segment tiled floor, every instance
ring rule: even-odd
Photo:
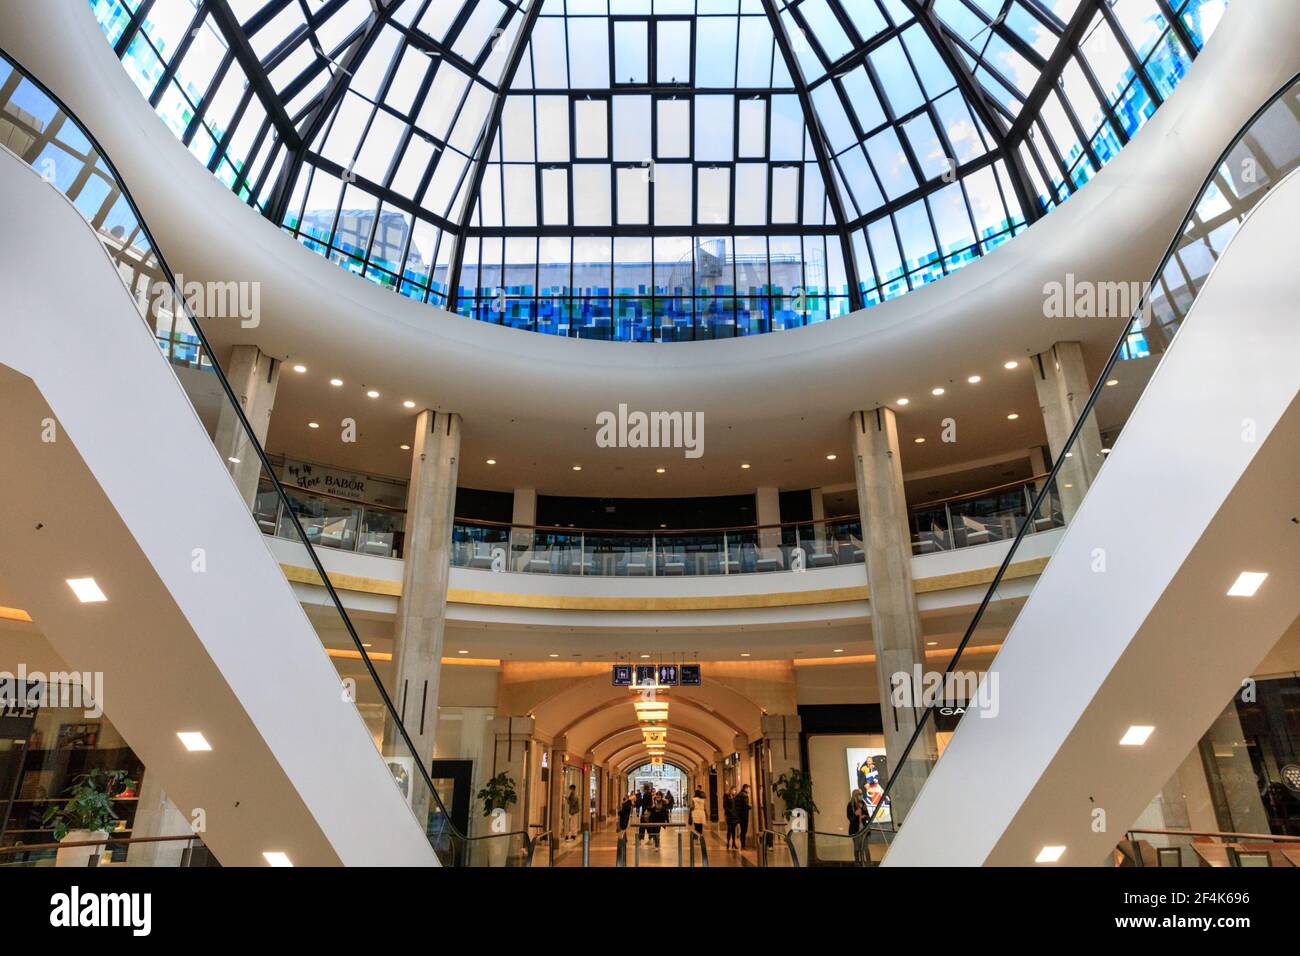
[[[639,851],[636,844],[636,816],[630,829],[626,866],[631,867],[673,867],[691,865],[688,829],[683,819],[661,829],[658,849],[648,838],[642,840]],[[705,828],[704,838],[707,846],[710,867],[736,867],[757,865],[753,846],[746,850],[733,850],[725,848],[725,836],[711,824]],[[618,833],[612,823],[591,834],[589,865],[593,867],[615,867]],[[556,867],[582,867],[582,843],[581,838],[569,841],[561,840],[557,847]],[[702,865],[701,854],[697,845],[694,864],[697,868]],[[679,834],[681,856],[679,865]],[[534,865],[545,864],[539,860]]]

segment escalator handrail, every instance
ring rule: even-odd
[[[388,716],[411,754],[417,758],[413,762],[442,816],[441,825],[462,845],[467,837],[457,829],[403,724],[359,636],[314,548],[311,544],[265,451],[253,430],[186,298],[177,287],[175,274],[166,261],[124,179],[100,142],[75,112],[4,47],[0,45],[0,54],[19,74],[53,102],[56,106],[88,141],[110,175],[130,209],[173,293],[173,301],[179,303],[191,325],[203,351],[211,359],[212,368],[228,402],[234,410],[247,437],[307,552],[309,558],[379,693]],[[425,821],[419,821],[423,830],[427,828]]]
[[[1265,101],[1240,128],[1216,160],[1195,195],[1163,255],[1141,300],[1124,324],[1117,341],[1075,421],[1066,441],[1034,498],[1029,514],[1030,518],[1039,512],[1055,486],[1059,474],[1103,391],[1112,370],[1122,354],[1135,321],[1139,321],[1161,276],[1178,249],[1187,228],[1209,189],[1213,186],[1219,171],[1262,117],[1300,83],[1300,73],[1296,73]],[[944,672],[945,677],[954,670],[974,634],[1032,524],[1030,519],[1021,524]],[[879,809],[884,807],[894,783],[929,720],[944,705],[936,703],[925,708],[898,760],[890,762],[893,767],[880,798],[872,808],[866,824],[870,828]],[[1278,184],[1274,182],[1254,194],[1253,208]]]

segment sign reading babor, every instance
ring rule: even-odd
[[[400,508],[405,502],[405,489],[397,482],[301,461],[286,459],[281,468],[281,480],[290,486],[304,491],[322,493],[366,504],[376,504]]]

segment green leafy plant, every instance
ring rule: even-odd
[[[511,804],[517,803],[517,794],[514,782],[504,771],[489,780],[484,788],[478,792],[477,798],[483,801],[483,815],[488,816],[497,808],[507,808]]]
[[[773,786],[773,791],[786,805],[785,815],[788,819],[794,809],[802,809],[810,814],[817,813],[817,808],[812,797],[812,782],[810,774],[795,768],[778,776]]]
[[[52,807],[42,816],[43,825],[53,824],[54,840],[61,841],[71,830],[106,831],[119,819],[112,806],[113,798],[135,784],[124,770],[107,771],[96,769],[75,777],[72,784],[64,793],[69,799],[61,806]]]

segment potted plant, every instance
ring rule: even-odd
[[[503,771],[489,780],[484,788],[479,791],[476,797],[483,802],[483,816],[492,818],[488,828],[493,836],[488,841],[490,866],[504,866],[510,840],[504,835],[511,832],[509,806],[517,802],[517,794],[514,781]]]
[[[773,784],[773,793],[785,803],[785,819],[791,820],[796,810],[803,810],[803,825],[799,827],[793,826],[788,830],[790,840],[798,857],[799,866],[808,866],[807,844],[808,844],[807,818],[818,811],[812,796],[812,782],[810,774],[794,767],[786,773],[781,774]]]
[[[107,771],[96,769],[75,777],[72,784],[65,792],[68,801],[61,806],[52,807],[43,815],[42,822],[46,825],[53,824],[53,835],[56,842],[77,842],[107,839],[109,829],[119,820],[111,801],[134,784],[123,770]],[[91,856],[102,851],[102,847],[63,847],[56,853],[56,866],[87,866]]]

